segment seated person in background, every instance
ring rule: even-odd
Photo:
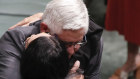
[[[71,73],[70,72],[68,76],[67,73],[68,75],[68,59],[68,55],[64,50],[62,53],[62,49],[59,42],[58,41],[54,36],[49,36],[45,33],[39,33],[41,34],[33,35],[27,38],[25,47],[26,47],[25,53],[23,53],[21,63],[21,70],[22,78],[25,79],[65,79],[82,79],[83,77],[81,71]],[[79,68],[78,70],[80,70]],[[66,76],[67,74],[67,77]]]

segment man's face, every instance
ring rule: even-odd
[[[57,34],[58,37],[62,42],[59,43],[64,43],[64,44],[66,47],[67,52],[69,53],[69,57],[71,57],[71,55],[73,55],[80,47],[81,46],[77,43],[80,43],[82,41],[85,34],[83,31],[85,29],[81,29],[77,30],[63,30],[61,34]]]

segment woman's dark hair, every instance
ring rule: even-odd
[[[62,51],[62,49],[59,43],[56,39],[55,37],[38,37],[38,38],[32,41],[29,45],[25,51],[22,56],[21,63],[21,72],[23,79],[64,79],[64,78],[68,72],[68,54],[66,52]]]

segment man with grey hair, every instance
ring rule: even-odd
[[[39,20],[35,22],[30,24],[29,27],[25,27],[25,29],[28,28],[26,32],[24,32],[24,35],[27,37],[33,34],[36,34],[40,32],[46,32],[50,34],[55,36],[59,41],[61,44],[63,48],[63,50],[66,50],[69,55],[70,68],[71,67],[72,67],[75,61],[78,60],[80,61],[80,68],[84,70],[84,75],[85,79],[99,79],[99,73],[101,61],[102,50],[103,50],[102,46],[102,42],[101,37],[103,29],[94,23],[92,19],[89,19],[89,18],[86,6],[85,5],[82,0],[52,0],[52,1],[48,3],[44,12],[43,15],[39,16],[39,18],[42,17],[41,20]],[[0,67],[0,78],[5,79],[19,79],[20,77],[20,68],[19,70],[20,64],[20,58],[22,54],[16,45],[14,50],[9,48],[11,50],[10,53],[11,54],[7,54],[8,56],[0,58],[0,65],[6,66],[4,67]],[[3,54],[4,51],[8,51],[4,48],[1,49],[4,49],[0,51],[0,54]],[[10,34],[9,38],[18,38],[11,34]],[[26,21],[29,21],[27,20],[31,18],[26,18]],[[13,43],[16,43],[12,41],[10,41]],[[10,62],[10,66],[9,64]]]
[[[45,32],[49,32],[52,35],[57,35],[60,40],[64,43],[65,43],[70,45],[66,45],[67,49],[67,50],[69,53],[69,57],[74,54],[76,48],[76,50],[78,50],[80,46],[82,40],[85,34],[87,33],[89,24],[89,19],[87,9],[82,0],[54,0],[52,1],[47,5],[43,15],[42,18],[41,27],[46,27],[47,29],[46,28]]]

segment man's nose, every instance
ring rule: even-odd
[[[80,47],[80,45],[72,45],[68,47],[67,46],[67,51],[69,55],[70,58]]]

